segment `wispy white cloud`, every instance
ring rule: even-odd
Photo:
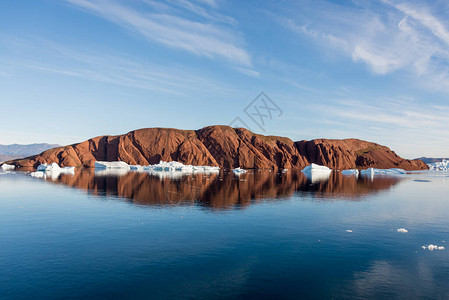
[[[449,135],[447,129],[449,125],[449,106],[436,106],[421,104],[411,99],[393,98],[379,99],[374,103],[365,99],[338,99],[325,104],[312,104],[312,109],[316,111],[326,111],[326,121],[338,122],[338,129],[343,132],[341,137],[347,137],[348,132],[355,136],[361,136],[388,145],[407,157],[412,157],[421,155],[447,155],[448,151],[440,152],[449,147]]]
[[[195,14],[200,17],[204,18],[204,19],[212,21],[225,23],[237,26],[237,21],[233,18],[231,16],[227,16],[219,13],[214,9],[209,9],[202,6],[198,4],[193,1],[185,0],[168,0],[168,2],[172,4],[172,6],[183,9]],[[213,3],[208,5],[215,8],[217,6],[215,2],[211,2]],[[167,6],[169,12],[170,10],[170,6]],[[207,4],[209,3],[204,3]]]
[[[367,5],[343,6],[332,4],[325,1],[317,1],[313,4],[315,8],[319,6],[312,18],[306,13],[301,13],[299,6],[294,12],[296,16],[285,17],[281,21],[286,27],[302,35],[318,41],[323,48],[333,49],[352,58],[354,62],[363,62],[376,74],[382,75],[402,70],[411,74],[424,85],[428,85],[432,88],[448,91],[449,87],[449,23],[446,18],[442,18],[431,8],[431,2],[381,0],[377,2],[371,2]]]
[[[126,28],[137,32],[149,40],[172,48],[181,49],[192,53],[210,58],[222,58],[237,65],[249,67],[252,65],[250,55],[242,46],[243,43],[238,32],[230,30],[218,24],[194,21],[175,15],[160,13],[156,13],[149,11],[138,11],[129,5],[123,5],[111,0],[65,0],[70,3]],[[208,13],[206,9],[190,1],[177,0],[176,4],[189,9],[200,15],[209,19],[223,19],[224,16],[214,13]],[[215,1],[199,1],[213,8],[217,6]],[[228,18],[227,21],[232,22],[233,18]]]
[[[234,69],[241,73],[251,77],[260,77],[260,73],[251,69],[243,68],[241,67],[237,67]]]
[[[79,78],[86,80],[165,93],[179,95],[195,92],[213,91],[219,93],[231,93],[232,89],[207,77],[199,75],[195,70],[169,67],[150,63],[140,59],[113,53],[84,50],[73,48],[43,39],[30,37],[22,41],[13,38],[14,50],[20,52],[21,56],[5,56],[0,59],[0,65],[3,58],[9,65],[9,69],[20,70],[25,69]],[[0,39],[0,45],[8,47],[9,39]],[[35,44],[39,44],[39,49],[34,48]]]

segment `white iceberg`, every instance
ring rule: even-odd
[[[437,171],[449,171],[449,160],[444,159],[440,162],[430,163],[428,165],[430,170]]]
[[[96,161],[95,164],[95,169],[130,169],[130,167],[126,162],[120,161],[106,162],[108,161]]]
[[[313,163],[305,168],[301,171],[314,183],[319,181],[323,181],[328,180],[330,175],[332,171],[331,169],[325,166],[319,165]]]
[[[10,165],[5,163],[5,164],[2,165],[1,168],[3,171],[10,171],[15,169],[15,166],[14,165]]]
[[[42,164],[37,167],[37,171],[47,172],[52,171],[57,171],[61,169],[60,166],[56,163],[54,163],[50,164],[45,163],[43,164]]]
[[[235,175],[237,175],[237,176],[248,172],[247,170],[243,169],[242,170],[239,166],[238,168],[236,168],[232,170]]]
[[[180,178],[186,175],[197,174],[215,174],[219,172],[220,168],[213,166],[201,166],[185,165],[179,162],[174,161],[170,162],[161,161],[157,164],[147,166],[133,165],[130,166],[130,170],[140,172],[146,172],[152,175],[157,176],[161,178],[168,178],[175,179]]]
[[[32,172],[31,171],[30,176],[37,178],[43,178],[45,179],[50,178],[54,180],[58,179],[59,175],[64,174],[74,175],[75,173],[75,167],[66,167],[62,168],[56,163],[48,164],[44,163],[44,164],[39,165],[36,172]]]
[[[406,171],[402,169],[397,168],[385,169],[368,168],[368,169],[360,171],[360,174],[363,175],[401,175],[406,174]]]
[[[404,228],[400,228],[396,230],[398,231],[396,232],[407,233],[408,231],[408,230]]]
[[[355,169],[348,169],[350,170],[345,170],[341,171],[342,176],[343,175],[352,176],[352,175],[357,176],[359,175],[359,170]]]

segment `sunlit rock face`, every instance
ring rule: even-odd
[[[186,165],[203,166],[216,166],[229,169],[239,168],[246,169],[302,169],[312,163],[325,166],[335,170],[377,168],[381,169],[396,168],[407,170],[415,170],[428,169],[427,165],[419,160],[407,160],[400,157],[387,147],[372,143],[355,139],[336,140],[322,139],[295,142],[288,138],[282,137],[257,135],[243,128],[232,128],[228,126],[211,126],[196,130],[184,130],[161,128],[152,128],[136,130],[123,135],[113,136],[100,136],[77,144],[54,148],[32,157],[7,162],[18,167],[36,167],[42,164],[58,163],[61,167],[94,167],[96,161],[123,161],[130,165],[153,165],[163,161],[177,161]]]

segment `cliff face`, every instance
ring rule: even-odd
[[[268,169],[296,169],[303,168],[311,163],[324,165],[334,169],[366,168],[370,167],[381,168],[401,168],[407,170],[419,170],[428,168],[426,164],[419,160],[406,160],[400,157],[388,148],[377,144],[355,139],[336,140],[322,139],[294,142],[287,138],[282,137],[258,135],[242,128],[235,129],[227,126],[209,126],[196,131],[159,128],[152,128],[136,130],[123,135],[113,136],[102,136],[90,139],[81,143],[67,146],[54,148],[37,155],[23,159],[7,162],[18,167],[36,167],[41,164],[56,162],[61,166],[76,166],[93,167],[95,161],[123,161],[132,165],[147,165],[157,163],[161,160],[166,161],[178,161],[186,164],[219,166],[223,168]]]

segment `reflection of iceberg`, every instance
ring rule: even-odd
[[[382,175],[401,175],[406,174],[406,171],[402,169],[397,168],[387,169],[382,169],[368,168],[370,169],[362,170],[360,173],[360,174],[365,176]]]
[[[242,174],[247,173],[247,170],[242,169],[239,167],[237,168],[232,170],[234,174],[238,176]]]
[[[150,205],[199,205],[204,208],[225,209],[232,207],[241,208],[271,199],[276,200],[297,195],[305,195],[320,199],[362,200],[365,196],[390,189],[403,179],[398,176],[376,176],[371,183],[366,177],[344,176],[339,172],[331,172],[329,180],[310,184],[310,179],[302,172],[292,171],[284,173],[261,171],[255,172],[245,178],[245,181],[235,180],[235,175],[231,172],[223,172],[206,176],[205,173],[197,173],[187,176],[181,172],[128,172],[122,176],[111,175],[110,180],[106,180],[96,172],[83,169],[77,169],[74,176],[59,176],[53,183],[59,182],[65,185],[88,191],[94,195],[103,196],[111,195],[126,198],[137,204]]]
[[[15,169],[15,166],[13,165],[5,164],[4,163],[1,167],[2,170],[5,171],[10,171]]]
[[[121,176],[126,175],[129,171],[129,169],[127,168],[102,168],[98,169],[95,169],[95,176]]]
[[[356,169],[352,169],[348,170],[344,170],[340,172],[342,173],[340,174],[345,175],[351,176],[352,175],[357,176],[359,175],[359,171]]]
[[[320,181],[324,181],[328,180],[332,170],[325,166],[323,166],[312,163],[312,164],[304,168],[302,171],[312,183],[318,182]]]

